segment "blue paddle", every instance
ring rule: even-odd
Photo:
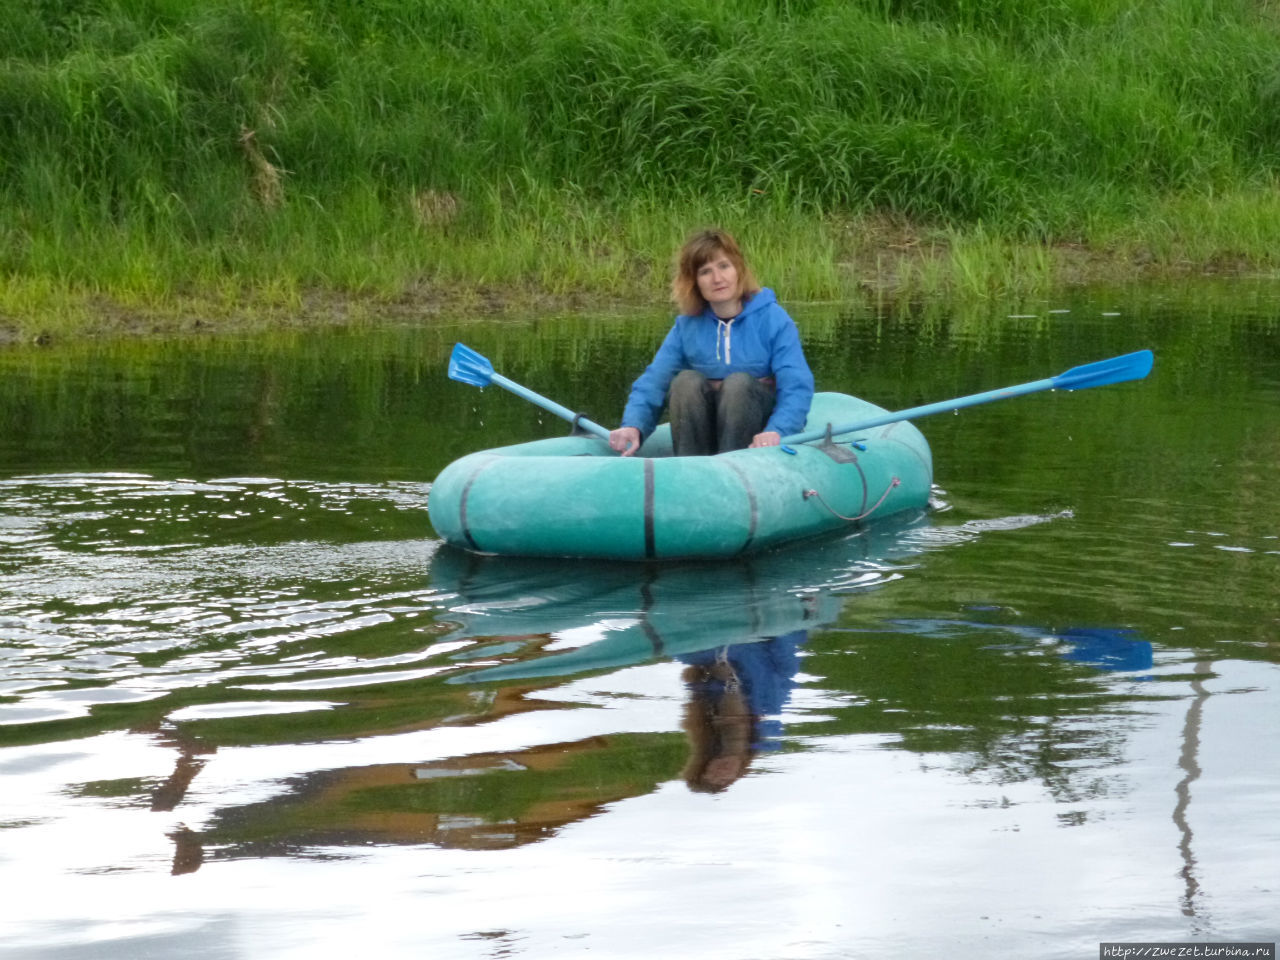
[[[797,444],[868,429],[900,421],[911,420],[924,416],[1052,389],[1078,390],[1145,378],[1153,367],[1153,353],[1149,350],[1143,350],[1075,367],[1054,377],[959,398],[915,407],[840,426],[790,435],[782,439],[782,444]]]
[[[460,343],[456,343],[452,351],[447,376],[456,381],[479,387],[496,384],[521,397],[607,441],[609,437],[609,430],[495,372],[489,359]]]

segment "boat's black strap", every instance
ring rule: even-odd
[[[656,555],[656,546],[654,512],[654,502],[655,486],[653,461],[649,459],[644,459],[644,496],[643,505],[645,552],[646,559],[654,559]]]

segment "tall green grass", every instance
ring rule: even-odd
[[[186,302],[302,308],[318,293],[372,303],[437,296],[516,299],[584,293],[628,298],[661,296],[673,247],[696,225],[718,221],[743,234],[762,274],[793,298],[839,298],[864,288],[987,295],[1062,281],[1087,248],[1117,264],[1228,264],[1274,270],[1278,261],[1277,174],[1280,170],[1280,21],[1268,5],[1242,0],[753,0],[645,0],[584,4],[561,0],[208,0],[0,0],[0,275],[0,314],[14,316],[91,308],[95,297],[138,308]],[[897,244],[875,245],[886,223],[895,224]]]

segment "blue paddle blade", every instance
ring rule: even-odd
[[[1153,354],[1151,350],[1141,350],[1132,353],[1080,366],[1075,367],[1053,378],[1053,385],[1055,389],[1076,390],[1145,378],[1153,367]]]
[[[491,382],[494,372],[492,365],[488,359],[460,343],[456,343],[452,351],[448,368],[448,375],[450,379],[471,385],[482,387],[486,386]]]

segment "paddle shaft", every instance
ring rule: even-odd
[[[803,443],[831,436],[842,435],[900,421],[910,420],[935,413],[948,411],[1051,389],[1079,390],[1144,378],[1152,370],[1153,356],[1151,350],[1140,350],[1131,353],[1078,366],[1054,377],[1039,380],[885,414],[850,424],[790,435],[782,439],[783,444]]]
[[[563,419],[579,426],[598,437],[607,441],[609,437],[609,430],[559,404],[495,372],[490,375],[490,381],[550,412]]]
[[[987,391],[957,400],[942,401],[882,415],[831,429],[832,436],[837,436],[901,421],[915,419],[919,417],[1050,389],[1054,387],[1055,377],[1016,386]],[[803,443],[821,439],[827,436],[828,430],[825,428],[783,437],[782,443],[789,444]]]

